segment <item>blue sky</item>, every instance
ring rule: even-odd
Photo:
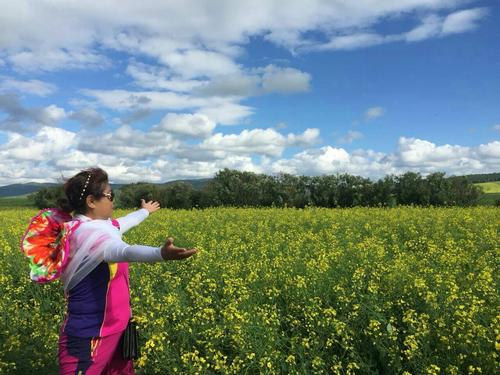
[[[270,174],[282,172],[307,175],[349,173],[374,179],[411,170],[426,174],[441,170],[449,175],[500,172],[500,6],[496,1],[440,0],[360,1],[346,5],[341,1],[271,1],[235,2],[222,1],[202,2],[145,1],[142,5],[127,1],[107,1],[100,4],[35,1],[5,2],[0,24],[0,185],[32,181],[53,182],[96,164],[108,171],[112,182],[165,181],[181,178],[210,177],[224,167]]]

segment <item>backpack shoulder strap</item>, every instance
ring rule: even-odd
[[[120,225],[117,219],[111,219],[112,225],[119,229],[120,229]]]

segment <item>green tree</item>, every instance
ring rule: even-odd
[[[121,187],[120,192],[117,196],[117,202],[116,206],[123,208],[140,208],[141,199],[144,199],[146,202],[151,200],[156,201],[163,205],[164,199],[164,189],[155,184],[140,182]]]
[[[163,189],[163,193],[162,202],[160,202],[161,206],[167,208],[188,209],[193,206],[192,202],[192,198],[194,190],[191,184],[184,182],[180,181],[170,184],[166,185]]]
[[[427,176],[425,180],[429,194],[429,204],[436,206],[443,206],[449,204],[450,192],[450,181],[446,178],[444,172],[435,172]]]
[[[453,205],[467,206],[475,204],[482,193],[482,189],[469,181],[466,177],[462,176],[453,176],[449,178],[450,186],[450,198]]]
[[[396,193],[396,181],[394,175],[387,175],[382,178],[378,180],[373,184],[373,188],[372,192],[375,205],[385,207],[392,207],[396,206],[397,202]]]
[[[47,188],[42,189],[37,192],[28,195],[28,199],[32,200],[37,208],[41,209],[48,208],[56,207],[58,206],[57,202],[59,198],[64,198],[65,196],[63,188],[63,185]]]
[[[424,206],[429,204],[429,192],[426,184],[424,180],[419,172],[413,172],[409,171],[401,175],[396,178],[396,189],[397,199],[399,204],[409,205],[411,204],[420,205],[424,205]]]

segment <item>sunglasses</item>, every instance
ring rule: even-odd
[[[107,193],[102,193],[102,195],[107,197],[112,203],[113,201],[115,196],[113,191],[111,189],[111,192]]]

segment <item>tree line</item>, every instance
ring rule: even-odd
[[[500,173],[490,173],[486,174],[476,174],[466,175],[467,179],[471,182],[474,183],[491,182],[496,181],[500,181]]]
[[[202,208],[225,206],[252,207],[289,207],[302,208],[309,206],[336,208],[344,208],[357,206],[378,207],[394,207],[399,205],[438,206],[468,206],[475,205],[483,190],[476,186],[465,176],[456,176],[446,177],[444,172],[435,172],[424,177],[418,172],[407,172],[401,175],[388,175],[376,181],[358,176],[343,174],[316,176],[299,176],[283,173],[274,176],[228,169],[226,168],[216,173],[215,177],[201,188],[196,189],[190,184],[182,181],[161,185],[141,182],[122,186],[117,192],[115,208],[138,208],[141,199],[158,201],[162,207],[179,209]],[[57,199],[64,195],[62,185],[52,188],[45,188],[29,196],[39,208],[52,207],[56,206]]]

